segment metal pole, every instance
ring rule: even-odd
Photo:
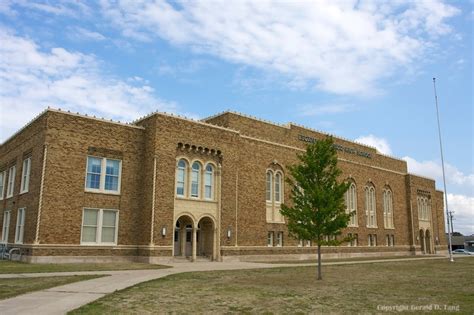
[[[444,196],[446,207],[446,214],[448,229],[448,249],[450,261],[453,262],[452,247],[452,236],[451,238],[452,231],[450,231],[450,214],[448,208],[448,202],[446,186],[445,172],[443,152],[442,145],[441,133],[439,113],[438,102],[436,87],[436,83],[435,78],[433,78],[433,82],[435,99],[437,118],[440,149],[442,166],[443,179],[444,191]]]
[[[449,214],[450,212],[450,219],[451,229],[451,233],[454,233],[453,224],[453,217],[454,211],[450,211]]]

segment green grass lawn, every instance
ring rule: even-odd
[[[4,299],[13,297],[22,294],[30,292],[35,291],[46,289],[71,283],[81,281],[102,277],[102,275],[84,275],[82,276],[65,276],[49,277],[27,278],[16,278],[0,279],[0,299]]]
[[[0,274],[23,273],[32,273],[55,272],[65,272],[88,271],[102,271],[125,270],[154,269],[168,268],[168,266],[158,265],[154,264],[136,263],[98,263],[94,264],[90,263],[64,264],[33,264],[8,261],[0,261]]]
[[[163,313],[183,314],[198,313],[309,313],[383,313],[377,306],[388,306],[401,305],[409,308],[436,305],[443,309],[447,307],[459,308],[457,314],[473,314],[474,307],[474,259],[470,257],[456,259],[453,264],[447,260],[423,260],[328,266],[323,267],[323,281],[316,281],[316,268],[299,266],[238,271],[219,271],[178,274],[140,284],[107,296],[72,312],[72,314]],[[437,314],[445,314],[447,311],[439,312],[432,311]],[[411,314],[419,314],[418,310]]]

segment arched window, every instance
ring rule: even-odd
[[[277,203],[281,202],[281,186],[282,188],[281,181],[281,175],[278,171],[275,175],[275,202],[277,202]]]
[[[346,209],[346,213],[352,213],[349,224],[351,226],[358,226],[357,213],[357,204],[356,187],[355,183],[351,183],[348,190],[346,192],[345,197]]]
[[[201,166],[199,162],[195,162],[192,164],[191,183],[191,197],[195,197],[198,198],[199,196],[200,179],[201,175]]]
[[[365,199],[367,223],[367,227],[377,227],[376,216],[376,205],[375,192],[375,188],[371,185],[365,187]]]
[[[208,164],[206,167],[204,177],[204,194],[206,199],[213,199],[214,175],[214,169],[212,165]]]
[[[392,228],[394,227],[393,222],[393,207],[392,192],[391,190],[387,188],[388,189],[384,189],[383,195],[384,217],[384,224],[385,228]]]
[[[266,201],[272,202],[273,180],[273,174],[271,171],[267,171],[266,176]]]
[[[185,189],[187,162],[183,159],[182,158],[178,163],[176,178],[177,178],[176,187],[176,192],[177,196],[184,196],[185,194]]]

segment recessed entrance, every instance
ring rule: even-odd
[[[199,256],[206,257],[210,259],[214,259],[214,231],[215,229],[213,221],[208,217],[203,217],[199,222],[198,226],[197,245],[197,255]]]
[[[192,256],[193,224],[193,220],[187,216],[181,216],[176,222],[174,233],[174,256],[188,257]]]

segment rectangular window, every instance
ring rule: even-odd
[[[303,241],[304,240],[300,239],[298,245],[298,247],[303,247]]]
[[[212,173],[206,172],[205,175],[204,179],[205,183],[205,198],[208,199],[212,199]]]
[[[184,196],[185,180],[185,169],[183,168],[179,168],[177,174],[177,195],[180,196]]]
[[[391,246],[395,246],[394,239],[394,235],[391,235]]]
[[[5,181],[6,177],[6,173],[7,172],[3,171],[1,172],[0,173],[0,200],[3,200],[4,195]]]
[[[82,235],[81,244],[108,244],[112,245],[117,243],[118,212],[118,210],[100,209],[94,209],[86,208],[83,212]]]
[[[311,246],[311,240],[306,240],[306,245],[304,246],[309,247]]]
[[[353,245],[354,246],[358,246],[358,234],[354,234],[354,240],[352,241]]]
[[[272,232],[268,232],[267,237],[267,246],[271,247],[272,245],[273,247],[273,237],[274,233]]]
[[[19,243],[22,244],[23,242],[24,231],[25,215],[25,208],[19,208],[18,211],[17,216],[17,220],[15,234],[15,243]]]
[[[20,193],[24,193],[28,192],[29,188],[30,171],[31,167],[31,158],[29,157],[23,161],[22,171],[21,184],[21,186]]]
[[[112,159],[88,156],[87,161],[86,184],[86,191],[96,192],[115,193],[119,194],[120,190],[121,168],[121,160]]]
[[[199,175],[198,171],[193,170],[191,176],[191,196],[194,197],[199,197],[199,182],[198,177],[199,179]]]
[[[283,246],[283,232],[277,232],[277,242],[276,246],[280,247]]]
[[[8,181],[7,190],[7,194],[6,198],[9,198],[13,196],[14,190],[15,179],[16,171],[16,166],[14,165],[15,166],[10,167],[8,174]]]
[[[5,211],[4,214],[3,218],[2,235],[2,241],[3,243],[7,243],[8,241],[9,230],[10,220],[10,211]]]

